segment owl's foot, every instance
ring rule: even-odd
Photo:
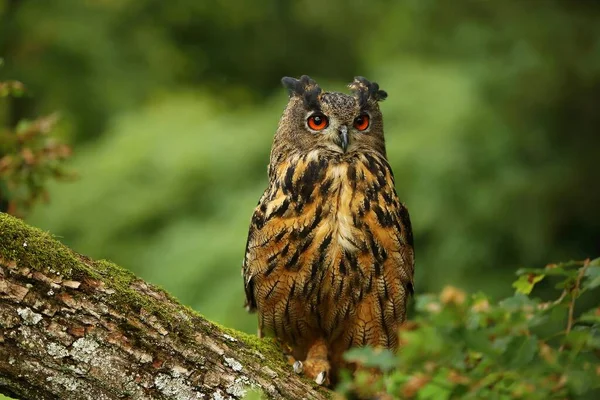
[[[328,360],[318,359],[308,359],[303,362],[301,361],[295,361],[293,364],[293,369],[296,374],[303,374],[308,377],[312,379],[319,385],[329,385],[330,382],[329,375],[330,366]]]
[[[303,370],[303,363],[300,361],[295,361],[293,364],[293,369],[296,374],[302,374]]]
[[[327,377],[327,373],[324,369],[316,376],[315,381],[318,385],[321,385],[326,381]],[[303,372],[303,363],[300,361],[295,361],[293,365],[293,369],[296,374],[302,374]]]
[[[326,371],[321,371],[317,376],[315,379],[315,381],[318,385],[322,385],[326,383],[329,384],[328,375]]]
[[[295,373],[302,374],[315,381],[319,385],[330,385],[330,364],[328,360],[328,350],[325,341],[320,339],[314,342],[312,346],[308,350],[306,359],[303,361],[295,361],[293,364],[293,369]]]

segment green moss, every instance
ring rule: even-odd
[[[30,226],[21,220],[4,213],[0,213],[0,257],[7,261],[15,261],[20,266],[25,266],[33,270],[58,273],[65,279],[80,280],[84,278],[92,278],[102,280],[107,287],[115,291],[113,305],[123,311],[132,307],[137,310],[144,308],[150,313],[156,315],[167,328],[172,328],[176,326],[179,330],[187,328],[173,322],[173,313],[159,301],[152,301],[131,288],[133,281],[137,279],[131,272],[115,264],[105,260],[93,261],[77,254],[56,240],[51,234]],[[167,293],[161,289],[155,288],[177,304],[180,304]]]
[[[224,333],[245,343],[254,350],[255,350],[270,360],[274,361],[279,360],[283,363],[285,362],[282,356],[283,352],[276,340],[271,338],[265,338],[261,339],[254,335],[228,328],[216,323],[212,323],[216,326]]]
[[[92,270],[85,266],[71,250],[58,242],[47,232],[29,226],[21,220],[4,213],[0,213],[0,256],[7,261],[15,261],[20,265],[36,270],[41,270],[50,265],[53,270],[70,279],[78,272],[95,275]]]

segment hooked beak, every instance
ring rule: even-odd
[[[340,137],[341,142],[341,146],[344,152],[346,152],[348,145],[348,129],[345,125],[341,125],[338,130]]]

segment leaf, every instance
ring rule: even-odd
[[[365,363],[371,356],[373,349],[368,347],[362,347],[360,348],[353,348],[348,351],[344,355],[344,359],[347,361],[352,362]]]
[[[415,307],[417,311],[422,312],[431,312],[432,304],[437,305],[437,307],[440,307],[437,296],[430,294],[423,294],[415,298]]]
[[[345,353],[344,358],[348,361],[357,362],[367,367],[375,367],[380,369],[384,372],[391,370],[398,364],[398,360],[394,353],[386,349],[374,349],[367,347],[361,348],[354,348]]]
[[[580,316],[579,321],[584,322],[588,322],[593,323],[600,324],[600,307],[598,307],[587,311]]]
[[[493,356],[497,353],[489,340],[488,335],[485,331],[466,331],[464,335],[464,340],[466,345],[472,350],[479,353],[483,353],[487,355]]]
[[[502,358],[505,363],[516,368],[528,365],[534,358],[538,350],[537,338],[533,335],[531,336],[513,337],[511,341],[508,344]]]
[[[452,392],[452,388],[447,386],[442,386],[437,384],[433,382],[430,382],[418,391],[417,395],[417,399],[422,400],[442,400],[449,399]]]
[[[529,295],[536,283],[537,283],[544,279],[545,275],[543,274],[533,274],[531,273],[526,275],[521,275],[518,280],[514,282],[512,286],[516,289],[517,292],[522,294]]]
[[[513,312],[519,311],[527,307],[531,308],[536,307],[538,303],[522,293],[517,291],[514,296],[505,299],[499,302],[500,306],[506,309],[506,311]]]
[[[516,271],[516,275],[521,276],[521,275],[532,274],[542,274],[546,273],[546,270],[541,268],[521,268]]]
[[[540,313],[534,313],[528,318],[527,323],[528,327],[531,328],[539,326],[544,324],[550,319],[549,315]]]
[[[568,345],[570,350],[569,355],[571,358],[575,358],[582,350],[591,339],[591,333],[589,330],[582,327],[576,327],[564,338],[564,342]]]
[[[524,268],[517,270],[516,274],[520,276],[526,274],[534,274],[539,275],[541,274],[549,276],[558,276],[562,275],[565,276],[574,274],[573,270],[567,270],[562,267],[556,266],[550,268],[540,269],[528,268]]]
[[[580,370],[575,370],[567,372],[567,383],[572,389],[575,394],[580,396],[586,393],[591,387],[591,382],[593,382],[595,377],[593,375]]]
[[[585,289],[593,289],[600,286],[600,266],[589,266],[586,271],[584,275],[585,279],[582,283],[582,287]]]

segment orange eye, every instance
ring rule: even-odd
[[[357,130],[362,131],[366,130],[369,126],[370,120],[368,115],[366,114],[362,114],[356,118],[354,122],[354,126]]]
[[[324,129],[328,126],[328,118],[325,116],[321,114],[313,114],[308,118],[307,123],[310,129],[317,131],[320,131]]]

